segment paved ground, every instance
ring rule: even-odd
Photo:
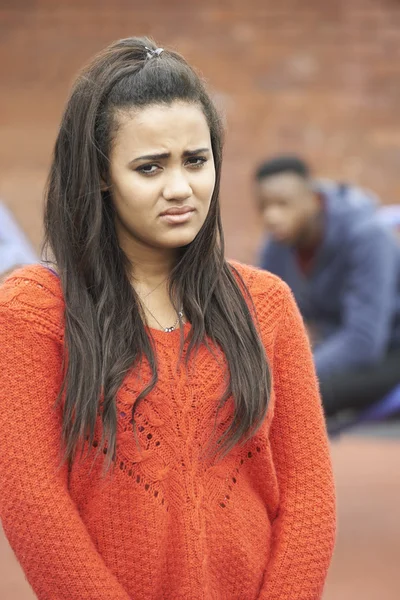
[[[338,495],[338,537],[336,549],[327,584],[324,600],[398,600],[400,585],[399,565],[400,549],[400,481],[399,471],[400,437],[398,429],[396,440],[393,429],[388,437],[349,437],[339,440],[333,444],[332,449]]]

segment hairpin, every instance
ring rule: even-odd
[[[145,49],[147,52],[146,56],[148,59],[156,57],[161,55],[161,53],[165,50],[162,48],[151,49],[147,47],[145,47]]]

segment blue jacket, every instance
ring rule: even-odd
[[[19,266],[32,263],[37,263],[39,260],[31,245],[17,224],[11,213],[4,204],[0,202],[0,276],[5,273]]]
[[[311,273],[305,276],[299,268],[293,247],[267,239],[262,249],[260,266],[278,275],[291,287],[305,321],[317,328],[321,341],[315,345],[314,354],[317,371],[320,377],[356,367],[374,364],[382,358],[390,345],[400,345],[400,247],[392,231],[380,221],[375,198],[359,188],[341,185],[331,182],[322,182],[315,184],[325,200],[325,236],[317,252]]]

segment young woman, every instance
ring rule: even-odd
[[[201,80],[179,54],[158,48],[148,39],[129,38],[113,44],[96,57],[77,79],[62,119],[48,184],[45,226],[54,266],[35,265],[14,271],[0,291],[0,513],[5,532],[39,600],[313,600],[320,599],[334,543],[335,513],[333,482],[325,428],[309,345],[299,313],[286,285],[268,273],[225,260],[219,201],[222,147],[221,123]]]

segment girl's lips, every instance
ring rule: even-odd
[[[180,209],[179,212],[173,212],[172,213],[173,209],[171,209],[165,213],[161,214],[161,219],[167,223],[172,224],[180,224],[188,222],[192,217],[194,213],[194,209],[186,210]]]

